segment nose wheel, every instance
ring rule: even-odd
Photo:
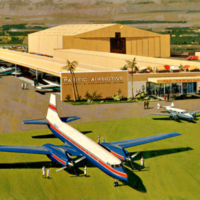
[[[119,181],[115,180],[114,185],[114,187],[117,187],[118,186],[118,182]]]

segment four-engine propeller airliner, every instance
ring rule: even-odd
[[[73,167],[82,160],[86,159],[92,163],[97,167],[110,176],[118,180],[124,181],[128,181],[128,177],[122,163],[124,162],[128,162],[133,170],[131,159],[136,156],[139,152],[131,156],[125,148],[131,147],[164,139],[180,135],[180,134],[175,132],[164,134],[141,138],[128,140],[117,142],[103,142],[99,144],[95,142],[66,123],[67,122],[79,119],[79,117],[69,117],[59,118],[57,111],[56,104],[56,96],[51,93],[50,101],[48,107],[47,115],[45,119],[30,120],[22,121],[26,124],[46,124],[57,138],[58,138],[65,144],[61,145],[45,144],[42,146],[16,146],[0,145],[0,151],[12,152],[25,153],[42,154],[46,154],[52,161],[56,161],[63,166],[58,171],[63,169],[67,167]],[[77,160],[73,160],[71,156],[77,156]],[[117,181],[115,181],[114,186],[118,185]]]
[[[174,103],[172,102],[173,103],[169,106],[160,106],[159,102],[157,105],[157,109],[164,108],[169,112],[169,114],[165,113],[150,113],[154,115],[158,115],[169,116],[170,118],[171,119],[178,120],[179,118],[184,119],[190,121],[194,121],[192,120],[196,119],[196,113],[199,113],[200,111],[200,110],[191,112],[188,112],[185,110],[177,108],[174,108]]]

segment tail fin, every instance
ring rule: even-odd
[[[61,121],[59,117],[57,112],[56,101],[56,96],[53,94],[51,94],[49,103],[48,108],[46,119],[51,122],[55,123],[56,125],[58,122],[62,122]]]
[[[62,117],[61,118],[58,116],[56,104],[56,96],[52,94],[51,93],[50,100],[48,107],[47,115],[45,119],[26,120],[23,121],[24,124],[32,124],[45,125],[49,125],[49,121],[50,122],[54,124],[58,125],[62,122],[66,122],[64,123],[70,122],[81,118],[77,117],[78,116]]]

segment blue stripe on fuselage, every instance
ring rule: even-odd
[[[120,180],[127,181],[127,177],[120,176],[119,174],[116,174],[117,172],[120,173],[126,174],[123,168],[124,167],[118,168],[117,169],[119,170],[114,169],[112,169],[117,171],[116,173],[113,172],[101,164],[100,165],[99,161],[97,161],[100,160],[101,159],[97,158],[98,160],[96,160],[85,152],[70,141],[65,138],[65,137],[61,135],[63,133],[59,133],[57,129],[49,122],[50,126],[49,124],[48,126],[52,132],[53,132],[55,136],[59,138],[61,141],[69,143],[69,144],[84,156],[92,163],[104,172],[110,176]],[[86,151],[90,154],[91,154],[88,150]],[[72,138],[70,138],[67,136],[70,140]],[[80,146],[79,143],[78,145]],[[103,162],[102,160],[101,162]]]

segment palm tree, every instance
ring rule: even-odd
[[[136,65],[136,58],[134,58],[133,61],[125,61],[128,63],[122,68],[127,68],[125,69],[131,68],[131,72],[132,82],[132,99],[134,97],[133,90],[133,73],[134,71],[138,71],[138,67]]]
[[[74,71],[76,68],[78,64],[78,63],[79,62],[75,61],[70,62],[68,59],[67,61],[67,65],[62,67],[61,69],[65,70],[70,71],[71,76],[72,80],[72,84],[74,97],[74,101],[76,101],[76,95],[74,83]]]
[[[128,70],[127,65],[125,65],[121,68],[119,69],[123,70]]]

